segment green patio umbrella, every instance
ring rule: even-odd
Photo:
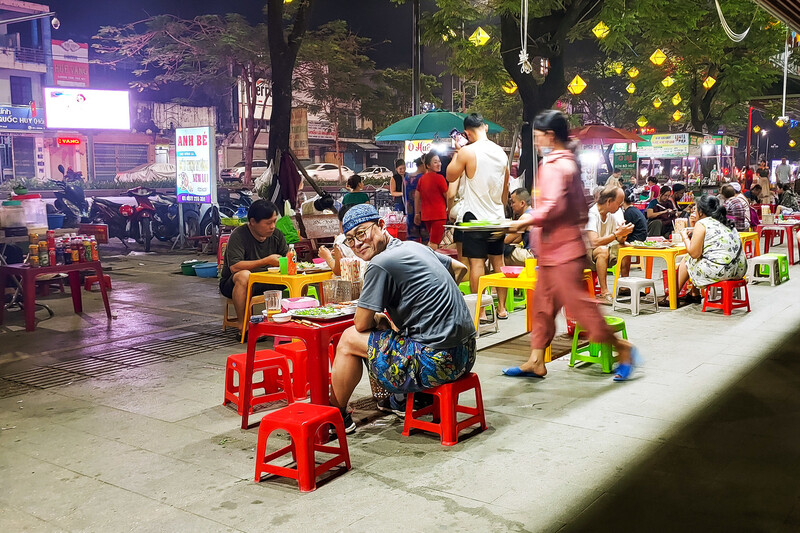
[[[391,125],[376,135],[375,141],[390,141],[423,140],[448,137],[451,130],[455,128],[462,132],[464,119],[467,115],[463,113],[453,112],[438,109],[430,112],[420,114],[403,119]],[[489,133],[498,133],[503,132],[504,128],[490,121],[485,121],[489,128]]]

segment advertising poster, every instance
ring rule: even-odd
[[[409,140],[405,142],[405,150],[404,159],[406,163],[406,173],[412,173],[416,172],[416,166],[414,162],[415,160],[431,150],[433,146],[433,140]]]
[[[38,112],[34,106],[22,106],[0,105],[0,130],[45,130],[45,119],[40,109]]]
[[[47,129],[104,129],[131,130],[130,100],[128,91],[96,90],[62,87],[44,88]]]
[[[292,109],[291,117],[289,143],[290,147],[298,159],[303,160],[310,159],[309,150],[307,109],[302,107],[296,107]]]
[[[216,147],[213,129],[209,127],[196,127],[192,128],[176,128],[176,176],[177,200],[181,203],[211,203],[216,201]]]
[[[89,87],[88,43],[77,43],[72,40],[63,41],[52,39],[53,77],[56,86],[79,87]]]

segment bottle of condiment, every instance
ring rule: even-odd
[[[287,269],[288,275],[297,275],[297,265],[296,254],[293,243],[289,245],[289,250],[287,254]]]

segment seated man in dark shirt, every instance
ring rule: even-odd
[[[277,216],[277,208],[273,203],[263,199],[253,202],[248,211],[248,223],[235,229],[230,236],[225,253],[219,288],[222,295],[233,300],[241,330],[245,309],[249,277],[252,272],[265,272],[270,266],[279,266],[279,258],[288,252],[288,246],[282,232],[276,228]],[[284,287],[257,283],[252,287],[252,294],[259,294],[271,289],[280,289]]]
[[[633,231],[626,237],[626,242],[629,243],[636,241],[646,241],[648,234],[648,228],[647,221],[644,214],[636,207],[633,204],[637,202],[638,196],[631,187],[624,189],[625,196],[622,207],[625,222],[633,225]],[[630,274],[631,260],[631,256],[626,256],[620,263],[620,277],[626,277]],[[625,295],[629,295],[629,289],[624,290],[620,288],[620,294]]]
[[[374,207],[366,203],[350,208],[344,218],[343,229],[347,244],[359,258],[369,261],[353,325],[342,334],[333,364],[331,404],[341,409],[346,433],[352,433],[356,428],[351,416],[346,410],[349,399],[360,380],[365,360],[370,377],[392,393],[419,392],[460,378],[470,371],[475,361],[476,347],[476,333],[471,315],[457,284],[466,274],[466,266],[419,243],[399,240],[390,236]]]
[[[653,236],[667,236],[671,234],[673,230],[673,221],[676,215],[676,209],[672,199],[672,191],[671,187],[667,185],[662,185],[659,193],[659,197],[651,200],[647,206],[646,213],[646,217],[648,221],[648,235]]]

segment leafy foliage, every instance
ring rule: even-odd
[[[373,90],[364,97],[361,102],[361,112],[363,117],[369,119],[373,124],[373,134],[381,131],[391,124],[411,115],[412,111],[412,69],[394,69],[388,68],[374,72],[372,78]],[[422,101],[434,103],[437,107],[441,106],[441,101],[433,95],[433,91],[440,85],[435,76],[420,74],[420,93]]]

